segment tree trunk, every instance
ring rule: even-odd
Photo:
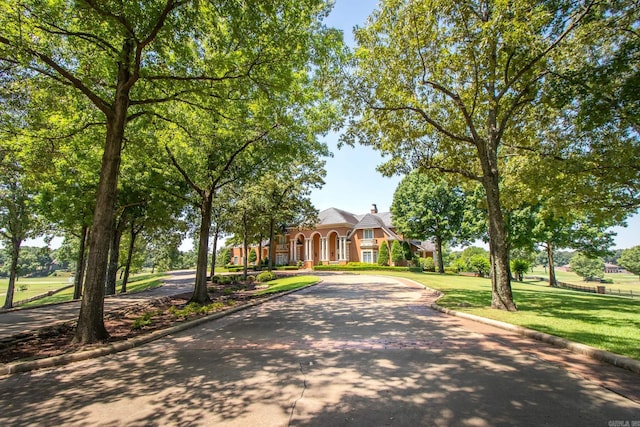
[[[248,230],[248,221],[246,209],[243,212],[242,220],[243,222],[243,248],[244,252],[243,261],[243,280],[246,280],[247,276],[248,264],[248,236],[247,238]]]
[[[114,220],[113,232],[109,256],[109,261],[107,271],[107,275],[105,287],[105,291],[106,295],[114,295],[116,291],[117,272],[119,268],[119,264],[120,244],[123,232],[121,225],[117,223],[115,217]]]
[[[114,213],[121,154],[129,104],[129,92],[131,86],[128,81],[130,77],[131,58],[133,51],[133,43],[128,40],[123,43],[122,55],[119,64],[116,92],[111,111],[107,116],[107,127],[105,145],[101,163],[101,168],[92,226],[85,289],[83,293],[74,342],[82,344],[89,344],[107,339],[109,335],[104,325],[104,291],[112,229],[112,222]]]
[[[81,232],[79,249],[77,259],[77,263],[75,275],[74,280],[74,292],[73,299],[79,299],[82,294],[82,289],[84,278],[85,268],[86,264],[85,261],[86,243],[89,237],[89,226],[83,224]]]
[[[213,192],[205,191],[202,197],[202,201],[200,209],[201,213],[201,219],[197,260],[195,285],[193,295],[189,301],[204,305],[211,302],[207,289],[207,274],[208,252],[208,243],[211,224],[213,196]]]
[[[272,271],[273,268],[275,255],[276,251],[276,247],[277,243],[275,243],[275,221],[272,216],[270,220],[269,239],[269,246],[268,267],[268,271]]]
[[[435,238],[435,242],[437,254],[437,264],[438,272],[441,274],[445,273],[444,272],[444,266],[442,254],[442,240],[440,236],[436,236]]]
[[[506,228],[500,204],[499,181],[497,166],[497,154],[491,150],[488,150],[486,159],[483,163],[484,175],[483,184],[486,194],[488,208],[489,230],[489,245],[491,262],[492,298],[492,308],[513,311],[518,311],[513,298],[511,287],[511,276],[509,262],[509,255]]]
[[[2,309],[9,309],[13,307],[13,302],[15,290],[15,284],[17,277],[17,269],[21,243],[23,242],[20,240],[12,239],[11,260],[9,280],[6,296],[5,302]]]
[[[258,251],[256,259],[256,265],[260,267],[261,267],[262,259],[262,243],[263,237],[261,234],[259,237],[259,242]]]
[[[211,260],[211,264],[210,276],[212,282],[215,274],[215,268],[217,260],[217,242],[219,237],[220,229],[220,228],[217,222],[214,229],[213,239],[213,243],[212,248],[213,248]]]
[[[135,225],[135,220],[132,220],[130,230],[130,241],[128,251],[127,260],[125,266],[124,275],[121,288],[121,293],[125,293],[127,290],[127,285],[130,273],[131,262],[137,237],[142,230],[142,227],[136,230]]]
[[[557,281],[555,273],[555,266],[553,258],[553,245],[551,242],[547,242],[546,246],[547,252],[548,263],[549,273],[549,286],[553,287],[557,287]]]

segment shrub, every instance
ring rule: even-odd
[[[529,271],[530,267],[530,263],[523,259],[515,259],[511,261],[511,269],[515,276],[516,280],[523,281],[523,277],[525,273]]]
[[[389,263],[389,254],[388,243],[384,240],[380,246],[377,263],[382,266],[387,266]]]
[[[257,258],[257,254],[254,248],[252,248],[249,253],[248,260],[248,261],[250,264],[254,264],[256,262]]]
[[[256,278],[254,275],[248,275],[246,279],[247,283],[251,283],[255,282]]]
[[[421,271],[421,267],[403,267],[383,266],[376,264],[372,264],[357,262],[351,262],[344,265],[322,265],[314,266],[313,269],[315,271],[365,271],[369,270],[378,271],[413,271],[410,269],[414,269],[416,271]]]
[[[490,270],[490,262],[485,256],[480,254],[476,254],[469,258],[469,267],[480,276],[484,276],[488,274]]]
[[[402,246],[399,241],[395,240],[394,240],[392,244],[391,251],[391,257],[392,261],[396,266],[404,260],[404,253],[402,249]]]
[[[418,262],[424,271],[435,272],[435,263],[433,258],[429,257],[427,258],[419,258]]]
[[[275,280],[277,277],[275,273],[267,271],[264,271],[256,276],[256,282],[262,283],[267,282],[273,280]]]

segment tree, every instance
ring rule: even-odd
[[[5,302],[3,308],[7,309],[13,307],[13,299],[18,270],[18,265],[21,247],[25,239],[39,235],[42,230],[35,205],[33,188],[30,188],[21,165],[0,150],[0,237],[7,246],[10,252],[9,279]]]
[[[257,254],[255,248],[253,248],[249,251],[248,262],[253,265],[254,265],[257,259]]]
[[[619,259],[619,264],[627,270],[632,273],[640,276],[640,246],[636,246],[629,249],[625,249]]]
[[[524,259],[516,258],[511,260],[511,269],[514,273],[517,281],[522,282],[524,274],[528,272],[530,268],[530,262]]]
[[[586,281],[596,278],[602,278],[604,275],[604,261],[600,258],[596,258],[590,257],[582,253],[578,252],[571,258],[571,269]]]
[[[174,0],[158,0],[142,3],[131,3],[125,9],[117,3],[78,2],[61,5],[49,2],[25,1],[18,4],[2,1],[3,14],[0,23],[5,30],[0,38],[0,61],[25,77],[38,73],[48,78],[46,84],[63,86],[86,98],[104,117],[105,141],[93,219],[86,282],[74,341],[84,344],[108,338],[103,319],[103,290],[106,273],[121,153],[127,123],[144,113],[144,107],[154,103],[170,101],[195,90],[193,83],[205,81],[208,86],[222,80],[239,77],[234,66],[219,75],[206,67],[186,44],[187,39],[199,40],[202,46],[208,43],[202,37],[218,33],[208,30],[206,17],[211,17],[219,10],[202,3]]]
[[[245,82],[267,89],[270,85],[266,76],[286,87],[289,82],[276,63],[291,65],[289,60],[300,59],[299,53],[324,55],[329,39],[335,39],[335,34],[322,38],[321,18],[328,12],[324,1],[315,0],[302,4],[288,0],[264,3],[225,2],[218,4],[185,0],[154,0],[130,3],[85,1],[64,3],[32,1],[15,2],[3,0],[0,6],[4,13],[0,15],[0,24],[4,30],[0,40],[0,58],[3,68],[18,78],[29,79],[36,75],[43,76],[44,85],[67,88],[90,102],[102,116],[105,141],[95,204],[86,281],[75,340],[84,344],[108,338],[103,319],[103,288],[106,275],[114,209],[122,148],[128,124],[152,113],[151,108],[170,103],[196,104],[206,98],[216,98],[222,101],[234,98],[243,100],[245,94],[229,84]],[[281,26],[284,13],[288,25]]]
[[[391,259],[394,265],[396,266],[401,265],[405,258],[404,256],[404,252],[402,248],[402,246],[398,240],[393,240],[393,242],[391,248]]]
[[[354,116],[342,141],[352,144],[356,142],[374,147],[392,158],[380,169],[388,174],[415,168],[425,171],[435,170],[481,183],[485,190],[492,269],[492,307],[516,311],[510,284],[509,245],[501,195],[504,141],[517,142],[529,137],[529,110],[534,107],[553,55],[571,47],[565,42],[591,11],[594,2],[559,3],[476,1],[451,2],[438,0],[402,2],[387,0],[374,13],[367,26],[356,30],[355,36],[359,46],[354,55],[353,70],[347,81],[349,105],[345,106]]]
[[[388,266],[389,264],[389,253],[388,244],[386,240],[384,240],[380,246],[378,256],[378,265],[384,266]]]
[[[458,187],[451,187],[445,180],[433,180],[428,176],[412,170],[399,184],[395,191],[391,208],[394,225],[402,235],[408,238],[422,240],[433,238],[437,253],[441,255],[445,242],[452,245],[465,244],[472,237],[470,229],[465,221],[466,197],[462,190]],[[438,256],[438,272],[444,273],[444,267],[443,258]]]
[[[484,276],[490,272],[490,263],[486,256],[480,254],[476,254],[471,256],[468,260],[468,267],[473,271],[480,276]]]

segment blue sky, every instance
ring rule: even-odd
[[[401,179],[399,175],[391,178],[384,177],[376,171],[376,166],[383,162],[379,153],[366,146],[345,147],[337,150],[338,133],[333,133],[324,138],[335,157],[326,159],[327,174],[324,188],[312,192],[311,199],[317,209],[322,210],[333,207],[360,214],[368,212],[372,203],[377,204],[379,211],[388,211],[392,202],[394,190]],[[326,21],[327,25],[343,30],[345,42],[353,47],[353,26],[363,26],[367,18],[377,5],[377,0],[336,0],[334,8]],[[628,228],[616,227],[617,236],[615,242],[616,248],[628,248],[640,244],[640,214],[636,214],[628,220]]]

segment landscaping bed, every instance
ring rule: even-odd
[[[34,360],[77,352],[95,348],[149,334],[155,331],[169,328],[177,324],[246,304],[257,299],[269,297],[273,293],[305,286],[318,280],[316,277],[298,277],[296,283],[282,285],[281,280],[269,282],[267,286],[257,286],[253,283],[213,284],[209,286],[209,293],[212,303],[204,306],[188,303],[192,293],[151,299],[144,303],[134,304],[106,313],[104,322],[110,338],[104,342],[85,346],[78,345],[73,343],[76,321],[63,322],[25,334],[18,334],[0,341],[0,363]],[[282,279],[282,281],[290,281],[295,278]]]

